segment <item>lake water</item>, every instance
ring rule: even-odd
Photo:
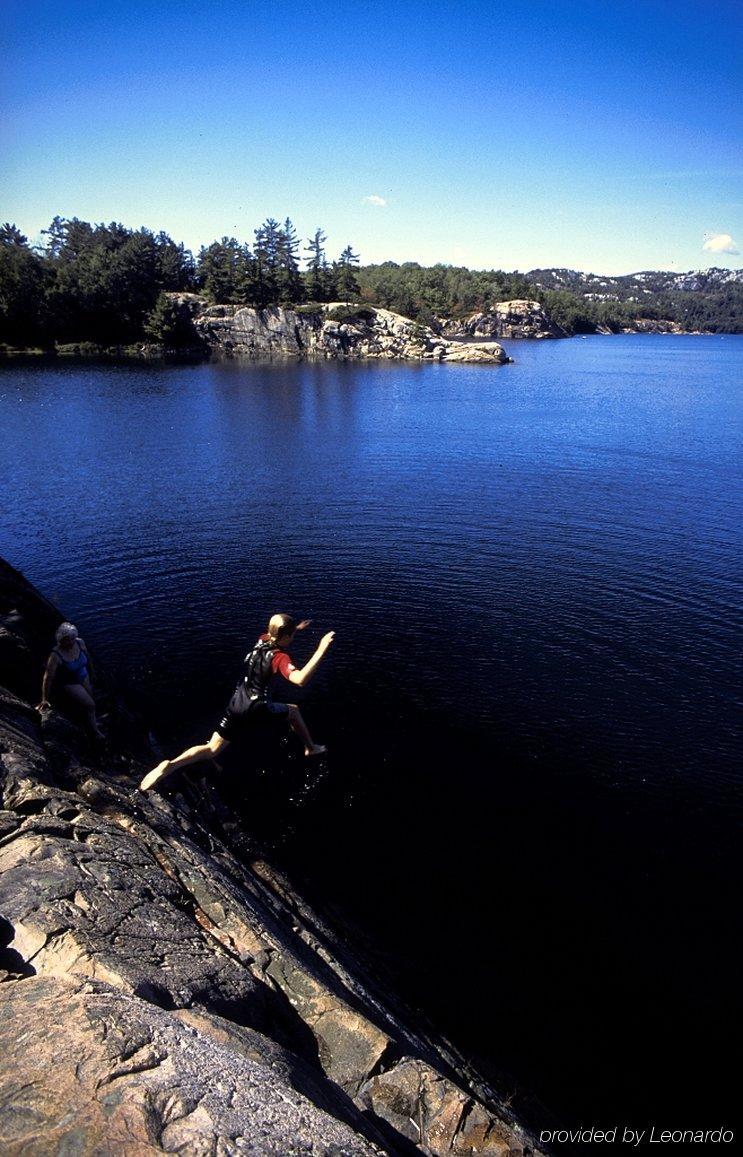
[[[329,778],[285,852],[317,891],[383,949],[398,985],[480,1064],[509,1072],[568,1123],[715,1128],[730,1106],[723,1058],[737,982],[730,938],[738,906],[733,854],[740,813],[740,743],[736,732],[740,645],[741,337],[630,336],[505,345],[516,363],[505,367],[426,365],[3,365],[0,370],[4,512],[0,552],[65,609],[109,668],[143,694],[167,754],[210,733],[236,676],[243,653],[275,609],[313,618],[313,630],[294,649],[300,661],[321,632],[334,627],[337,641],[314,685],[300,696],[317,737],[330,745]]]

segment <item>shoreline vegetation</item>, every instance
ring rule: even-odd
[[[643,272],[614,278],[565,269],[538,269],[525,273],[389,262],[363,266],[350,244],[334,259],[327,257],[325,233],[320,228],[303,244],[289,217],[282,224],[270,217],[255,231],[252,246],[228,236],[201,248],[196,256],[165,233],[56,217],[34,247],[14,224],[0,226],[0,357],[167,357],[389,357],[505,361],[504,356],[467,356],[453,344],[493,345],[501,339],[552,338],[599,333],[743,333],[743,270],[710,269],[693,273]],[[296,328],[296,342],[288,334],[273,340],[285,322]],[[389,341],[391,328],[402,341]],[[246,326],[253,336],[244,342]]]
[[[105,346],[90,342],[62,344],[53,348],[23,347],[0,344],[0,361],[17,362],[25,361],[54,363],[67,361],[80,363],[101,361],[118,362],[162,362],[199,363],[211,360],[223,360],[220,353],[199,348],[178,348],[152,343]],[[625,336],[632,334],[672,334],[678,336],[711,336],[711,331],[671,329],[642,329],[632,330],[628,328],[620,332]],[[594,335],[612,337],[620,335],[612,331],[601,331]],[[525,337],[511,340],[539,340]],[[568,337],[592,336],[588,335],[564,335]]]

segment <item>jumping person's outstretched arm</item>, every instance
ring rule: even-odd
[[[289,675],[290,682],[297,685],[302,686],[308,681],[316,669],[323,657],[325,653],[332,643],[334,639],[334,632],[330,631],[323,636],[314,654],[302,668],[292,671]]]

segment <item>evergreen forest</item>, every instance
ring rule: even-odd
[[[360,303],[389,309],[436,328],[442,318],[461,319],[508,299],[539,299],[550,319],[567,334],[595,332],[597,328],[618,330],[640,319],[678,321],[684,328],[714,332],[743,333],[743,272],[717,269],[693,275],[646,273],[612,278],[566,270],[536,270],[526,273],[472,270],[440,264],[428,268],[413,262],[362,266],[350,243],[335,257],[328,257],[326,235],[321,228],[302,241],[291,220],[268,219],[254,231],[251,245],[228,236],[201,248],[196,256],[164,232],[128,228],[118,223],[96,224],[57,216],[42,234],[42,244],[34,247],[13,223],[0,226],[0,345],[6,348],[50,349],[85,343],[110,348],[144,342],[187,345],[188,333],[178,333],[178,317],[168,293],[197,293],[218,304],[241,304],[261,309],[276,304],[307,310],[328,301]]]

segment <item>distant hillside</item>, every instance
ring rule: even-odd
[[[526,274],[440,265],[425,268],[417,263],[386,263],[359,268],[357,278],[363,299],[434,326],[439,318],[461,320],[477,312],[486,312],[500,302],[516,299],[538,299],[550,321],[568,334],[647,328],[647,322],[668,322],[685,331],[743,333],[743,270],[712,269],[685,273],[646,271],[620,276],[601,275],[566,269],[535,269]]]
[[[567,290],[589,298],[638,301],[649,295],[673,292],[698,292],[707,293],[718,292],[725,286],[743,284],[743,269],[729,270],[718,268],[682,273],[666,271],[643,271],[626,275],[614,276],[586,273],[564,268],[532,269],[525,278],[545,290]]]

